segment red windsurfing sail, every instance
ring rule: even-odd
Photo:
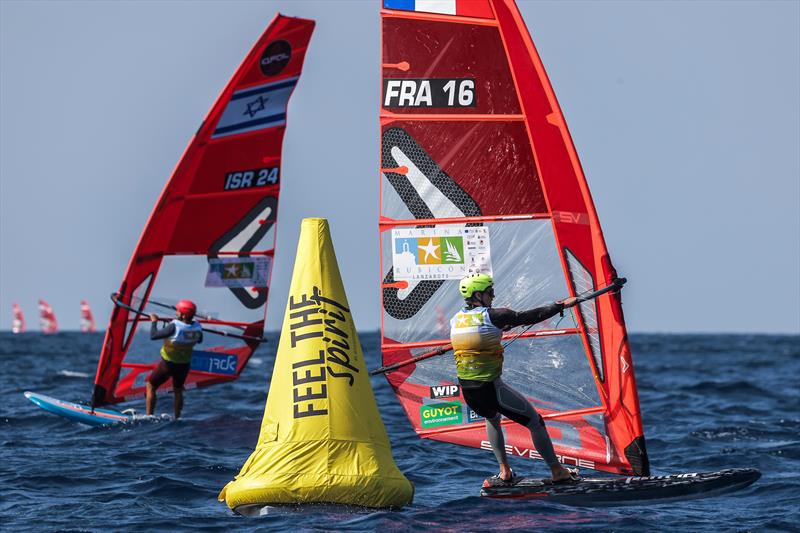
[[[446,344],[450,337],[441,330],[441,309],[451,318],[463,304],[456,285],[469,272],[493,273],[498,307],[528,309],[604,287],[616,278],[583,172],[561,111],[527,29],[513,0],[385,0],[382,12],[381,202],[382,352],[385,366]],[[619,294],[608,293],[572,309],[560,322],[558,316],[527,331],[506,348],[503,379],[529,398],[545,419],[557,452],[564,463],[613,472],[646,475],[649,471],[633,368]],[[488,450],[484,421],[464,404],[451,356],[444,355],[406,366],[386,375],[419,436]],[[508,448],[515,455],[539,459],[527,429],[505,420]]]
[[[200,311],[201,322],[252,339],[248,340],[206,334],[203,344],[196,346],[186,388],[200,387],[236,379],[259,344],[263,331],[274,247],[281,170],[281,151],[288,101],[299,77],[314,25],[314,21],[277,15],[255,44],[216,101],[178,163],[159,198],[134,251],[118,293],[120,302],[142,313],[172,314],[169,303],[185,298],[194,300],[201,308],[214,309],[220,316]],[[93,406],[115,403],[142,396],[160,346],[145,335],[134,337],[138,322],[147,319],[117,305],[111,316],[97,370],[92,401]],[[159,392],[172,389],[170,380]]]
[[[80,332],[95,332],[96,330],[95,322],[92,311],[87,301],[81,299],[80,310]]]
[[[17,303],[13,303],[12,306],[12,332],[16,334],[25,332],[26,327],[24,315],[20,307]]]
[[[58,331],[58,326],[55,314],[52,308],[48,303],[41,299],[39,299],[38,306],[39,304],[40,318],[40,328],[42,333],[48,334],[57,333]]]

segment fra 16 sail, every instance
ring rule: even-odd
[[[606,287],[616,278],[589,189],[560,107],[523,20],[513,0],[447,0],[440,2],[385,0],[381,14],[382,47],[380,228],[382,296],[382,364],[393,364],[449,342],[441,324],[441,309],[450,317],[462,306],[456,283],[466,274],[477,271],[494,274],[498,306],[521,310]],[[619,295],[610,292],[579,305],[561,321],[556,317],[527,331],[506,348],[503,379],[525,394],[543,415],[557,453],[564,463],[617,473],[648,475],[649,470],[633,366]],[[440,355],[386,374],[419,437],[487,449],[484,421],[465,405],[459,389],[452,357]],[[509,423],[506,441],[513,455],[539,459],[526,428]]]

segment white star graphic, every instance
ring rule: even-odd
[[[468,319],[467,315],[458,315],[457,321],[457,325],[460,326],[465,326],[467,323]]]
[[[231,277],[236,277],[238,272],[237,264],[234,263],[227,267],[226,269]]]
[[[418,246],[419,249],[425,251],[425,256],[422,261],[427,261],[428,257],[432,255],[434,259],[438,259],[437,253],[439,246],[432,243],[432,238],[430,238],[428,244],[423,246]]]

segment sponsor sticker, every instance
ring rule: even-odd
[[[420,406],[420,419],[422,428],[428,428],[449,425],[456,425],[462,423],[462,404],[459,402],[447,402],[445,403],[439,403]]]
[[[261,71],[264,76],[273,76],[281,72],[288,63],[291,58],[291,46],[286,40],[279,40],[271,43],[267,46],[260,59],[260,67]]]
[[[430,398],[435,399],[439,398],[452,397],[456,397],[460,396],[460,387],[457,385],[444,385],[440,386],[430,386]]]
[[[467,413],[468,423],[478,422],[485,421],[485,418],[479,415],[473,410],[471,408],[467,407]]]
[[[268,284],[271,262],[271,258],[267,256],[253,256],[251,257],[233,257],[209,258],[209,267],[205,283],[205,287],[265,288]]]
[[[459,279],[474,272],[492,274],[488,227],[476,227],[396,228],[392,230],[392,261],[395,280],[434,280]]]
[[[235,375],[238,364],[238,356],[230,354],[199,351],[193,351],[190,368],[192,370],[229,375]]]

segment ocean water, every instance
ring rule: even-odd
[[[384,378],[373,378],[373,385],[399,468],[416,484],[415,504],[397,512],[346,509],[304,508],[258,518],[238,517],[215,499],[220,489],[233,478],[256,444],[277,341],[262,346],[238,382],[187,393],[184,418],[141,421],[116,427],[91,428],[45,413],[21,395],[27,389],[71,401],[88,401],[102,338],[100,334],[63,333],[54,335],[0,333],[0,527],[5,531],[45,530],[94,531],[240,530],[353,531],[371,530],[464,531],[554,530],[559,531],[800,531],[800,336],[734,335],[632,335],[632,345],[648,447],[654,475],[753,466],[764,474],[756,484],[736,493],[707,499],[633,507],[581,508],[539,501],[492,501],[476,496],[483,478],[497,471],[492,453],[419,439],[412,430]],[[360,336],[369,368],[379,366],[379,335],[371,332]],[[547,475],[542,463],[512,457],[512,467],[526,475]],[[161,398],[158,411],[172,413],[170,396]],[[143,411],[142,401],[132,406]]]

